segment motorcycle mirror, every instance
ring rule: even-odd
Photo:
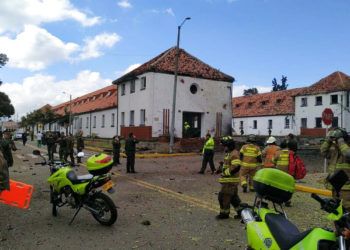
[[[84,152],[80,152],[76,155],[81,158],[84,157],[85,153],[84,155]]]
[[[340,193],[339,192],[344,185],[349,181],[349,178],[347,174],[342,170],[338,170],[333,174],[327,177],[327,181],[331,184],[336,192],[336,193]]]
[[[32,154],[35,155],[39,155],[37,156],[41,155],[40,151],[38,150],[33,150]]]

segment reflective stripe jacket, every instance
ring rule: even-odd
[[[223,184],[224,183],[239,183],[239,170],[241,161],[239,159],[239,152],[236,150],[231,151],[233,152],[227,153],[225,155],[224,162],[222,170],[222,176],[218,181]],[[235,171],[233,175],[232,172]]]
[[[323,142],[320,148],[321,154],[323,157],[327,158],[327,163],[328,161],[327,168],[327,172],[329,173],[333,173],[335,170],[337,162],[342,160],[338,159],[341,157],[341,153],[336,144],[331,142],[328,140],[327,140]]]
[[[205,143],[203,148],[202,153],[206,153],[204,152],[209,150],[212,151],[214,150],[214,146],[215,144],[214,140],[211,136]]]
[[[288,173],[289,161],[289,149],[280,149],[276,154],[273,160],[273,161],[275,164],[277,169],[281,170]]]
[[[271,145],[266,146],[262,153],[262,157],[264,158],[264,167],[268,167],[270,168],[275,166],[275,162],[274,164],[273,159],[274,158],[278,150],[280,150],[280,148],[276,145],[273,144]]]
[[[256,145],[252,144],[247,144],[243,145],[240,151],[241,157],[241,165],[242,167],[251,168],[255,168],[259,166],[260,166],[261,162],[259,162],[259,159],[261,159],[261,152],[260,148]]]

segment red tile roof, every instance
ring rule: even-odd
[[[287,115],[295,113],[294,96],[304,91],[307,88],[298,88],[294,89],[258,94],[249,96],[234,97],[232,100],[233,117],[247,117],[264,116]]]
[[[234,81],[233,77],[223,73],[216,69],[203,62],[197,58],[191,55],[183,49],[179,49],[179,62],[178,75],[187,76],[198,78],[221,81],[230,82]],[[139,75],[148,72],[156,72],[161,73],[174,74],[175,68],[175,63],[176,47],[172,47],[159,55],[140,66],[132,71],[113,81],[113,84],[119,84],[126,81],[133,79]]]
[[[342,72],[337,71],[320,80],[306,89],[305,92],[298,94],[301,95],[309,95],[322,94],[339,91],[346,91],[350,90],[350,77]]]
[[[98,90],[77,98],[73,99],[71,103],[72,105],[72,113],[76,114],[102,110],[108,109],[112,108],[117,107],[117,88],[115,85],[111,85],[104,88]],[[70,101],[63,103],[53,107],[52,108],[53,111],[58,114],[63,115],[65,114],[65,107],[68,112],[70,108]]]

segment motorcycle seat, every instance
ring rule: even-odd
[[[72,170],[67,173],[67,177],[72,183],[73,184],[79,184],[84,183],[90,181],[93,177],[94,176],[90,174],[78,176],[76,175],[75,171]]]
[[[266,215],[265,220],[268,227],[270,231],[277,243],[279,247],[283,250],[287,250],[291,248],[295,245],[310,233],[311,229],[301,233],[300,232],[297,227],[293,224],[283,215],[279,214],[270,213]]]

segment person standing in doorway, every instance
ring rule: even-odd
[[[119,136],[115,135],[117,136],[114,136],[112,142],[113,158],[114,166],[116,166],[120,164],[121,164],[120,161],[120,149],[121,145]]]
[[[215,167],[213,159],[214,159],[214,148],[215,144],[214,140],[209,133],[206,136],[206,138],[204,146],[202,152],[203,155],[202,166],[199,172],[197,173],[202,174],[204,174],[206,167],[208,163],[208,161],[212,172],[212,174],[214,174],[216,170]]]
[[[136,145],[138,142],[138,141],[134,135],[132,134],[134,133],[129,133],[129,135],[125,143],[125,152],[127,156],[127,163],[126,165],[127,169],[127,173],[136,173],[136,172],[134,168],[135,162]]]

